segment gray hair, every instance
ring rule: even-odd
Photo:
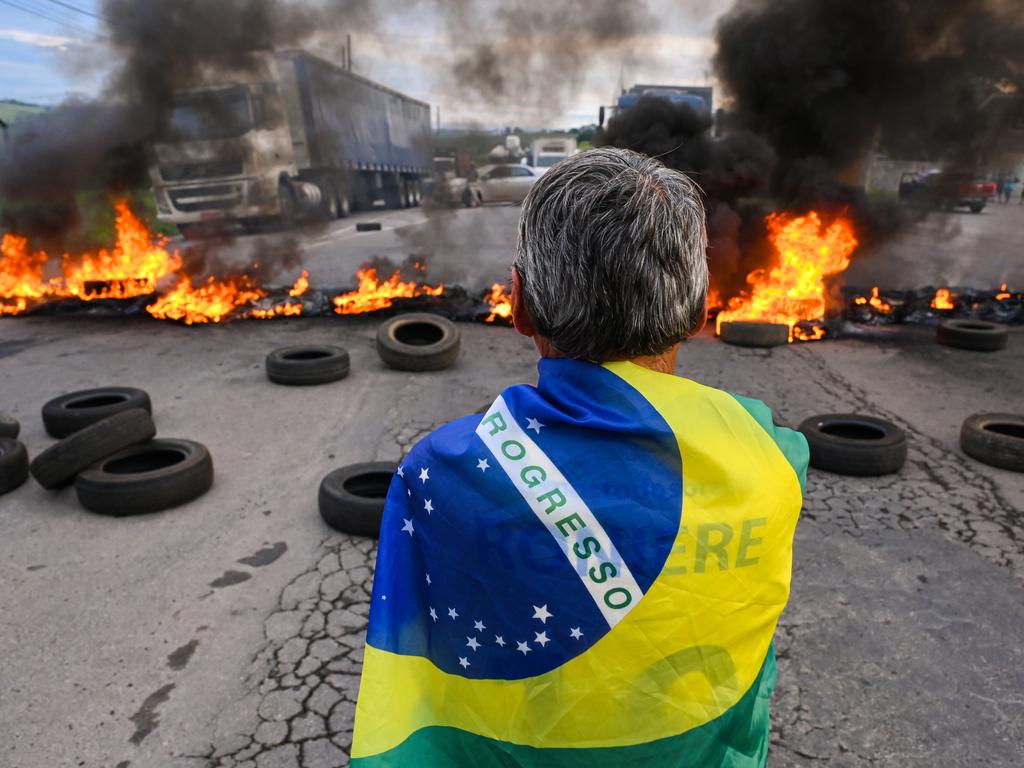
[[[703,206],[696,186],[686,175],[642,154],[615,148],[599,148],[579,153],[551,167],[534,185],[523,204],[514,266],[521,278],[523,298],[537,331],[566,356],[598,362],[659,354],[703,326],[709,277],[706,256],[707,239]]]

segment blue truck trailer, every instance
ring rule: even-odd
[[[346,217],[353,208],[418,206],[424,181],[431,172],[430,106],[305,52],[284,51],[257,56],[257,65],[176,94],[175,103],[160,139],[150,146],[150,172],[160,220],[176,223],[186,236],[200,233],[214,223],[232,221],[255,226],[273,218],[288,223],[309,213],[325,218]]]

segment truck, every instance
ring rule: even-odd
[[[661,98],[675,104],[684,104],[690,106],[696,113],[712,119],[713,88],[708,86],[661,85],[638,84],[627,90],[623,89],[612,106],[610,118],[633,107],[643,97]],[[600,111],[599,124],[603,126],[605,118],[605,107],[601,106]]]
[[[920,173],[904,173],[900,180],[898,193],[900,201],[912,207],[949,210],[958,207],[967,207],[973,213],[981,213],[989,201],[996,196],[997,187],[995,183],[979,179],[974,172],[960,170],[933,170]]]
[[[186,238],[199,235],[221,222],[236,221],[249,230],[274,220],[288,226],[301,217],[344,218],[354,209],[411,207],[421,203],[423,182],[432,173],[430,106],[304,51],[290,50],[259,55],[257,65],[176,94],[165,128],[149,148],[150,174],[159,220],[175,224]]]
[[[531,144],[528,156],[528,164],[538,169],[542,172],[553,165],[577,152],[577,143],[575,138],[556,136],[545,137],[541,136],[534,140]]]

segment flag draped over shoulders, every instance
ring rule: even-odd
[[[352,754],[355,766],[616,766],[763,766],[767,752],[770,696],[776,675],[771,640],[789,594],[793,534],[799,514],[808,455],[802,435],[776,426],[764,404],[624,362],[599,365],[577,361],[544,359],[537,387],[522,385],[506,389],[486,412],[445,425],[418,444],[400,466],[388,493],[378,554]]]

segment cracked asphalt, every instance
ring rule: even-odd
[[[385,370],[374,353],[374,319],[293,320],[192,329],[145,321],[50,317],[5,319],[0,327],[1,407],[19,417],[32,456],[49,444],[38,415],[42,402],[65,391],[104,384],[129,384],[149,390],[160,435],[197,438],[211,449],[218,477],[210,493],[184,508],[136,519],[111,519],[84,512],[69,489],[50,494],[31,482],[0,500],[0,624],[0,765],[22,768],[69,766],[112,768],[311,768],[347,765],[376,542],[334,533],[316,514],[316,484],[330,469],[356,461],[395,460],[433,427],[486,405],[505,385],[536,380],[533,347],[509,329],[462,324],[463,353],[452,370],[418,375]],[[899,476],[850,479],[811,470],[796,545],[792,598],[778,629],[779,684],[774,698],[771,766],[1020,766],[1024,754],[1024,476],[978,464],[958,451],[961,420],[976,411],[1021,411],[1024,376],[1024,328],[1015,328],[1006,351],[983,355],[937,346],[926,327],[882,328],[855,338],[763,351],[728,347],[706,333],[684,345],[680,374],[764,400],[790,425],[816,413],[858,411],[893,420],[909,433],[910,458]],[[298,340],[346,345],[352,357],[352,375],[337,384],[301,389],[273,386],[262,375],[263,355]]]

